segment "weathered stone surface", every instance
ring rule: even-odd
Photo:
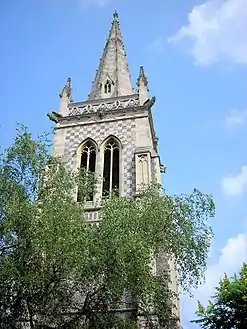
[[[114,14],[112,25],[110,31],[103,53],[93,84],[92,89],[89,95],[89,100],[114,97],[127,95],[131,95],[133,92],[130,75],[126,58],[126,55],[119,25],[118,16],[116,12]],[[111,92],[105,93],[104,87],[107,81],[109,81],[111,85]]]
[[[95,223],[100,222],[100,207],[102,195],[104,156],[104,149],[105,141],[110,137],[114,137],[119,144],[119,195],[135,195],[138,190],[138,186],[144,183],[149,183],[154,180],[161,184],[161,172],[164,172],[164,168],[161,164],[157,149],[158,139],[154,130],[151,108],[154,104],[155,98],[148,99],[148,83],[142,66],[138,79],[138,94],[133,93],[117,15],[115,12],[111,29],[95,79],[88,100],[81,102],[72,102],[70,78],[67,82],[60,95],[60,104],[59,115],[56,115],[56,124],[53,145],[53,153],[62,157],[72,169],[76,169],[80,162],[81,149],[86,140],[90,139],[96,145],[96,172],[100,180],[93,200],[86,204],[86,219]],[[174,291],[178,292],[176,272],[174,262],[161,254],[158,259],[154,259],[152,264],[154,276],[169,268],[171,275],[171,286]],[[111,86],[110,92],[105,93],[105,84],[107,80]],[[179,300],[174,301],[177,307],[176,312],[179,316]]]

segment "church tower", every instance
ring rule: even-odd
[[[100,199],[113,190],[118,190],[119,195],[135,196],[142,183],[147,184],[154,180],[161,183],[161,175],[165,170],[161,163],[157,148],[158,139],[155,133],[151,109],[155,101],[155,97],[150,99],[148,93],[148,81],[142,66],[137,80],[137,90],[133,90],[117,14],[115,11],[109,34],[87,101],[73,102],[72,97],[71,79],[69,78],[60,94],[60,107],[58,113],[49,114],[50,119],[56,123],[52,154],[64,157],[67,163],[74,169],[81,167],[96,173],[100,178],[96,192],[86,204],[86,215],[88,220],[96,222],[100,220]],[[176,274],[172,263],[170,264],[173,287],[177,293]],[[153,271],[158,274],[161,265],[156,260]],[[75,196],[79,202],[80,196]],[[176,301],[178,310],[180,305]]]

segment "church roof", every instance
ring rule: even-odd
[[[113,15],[113,19],[108,39],[104,48],[102,58],[100,59],[100,63],[93,83],[91,91],[89,95],[89,100],[122,96],[129,95],[133,94],[133,89],[131,83],[131,79],[126,58],[123,41],[120,29],[117,12],[115,11]],[[106,83],[110,83],[112,87],[109,93],[104,93],[104,87]]]

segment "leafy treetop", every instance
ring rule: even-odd
[[[209,217],[214,215],[214,204],[211,197],[195,190],[189,195],[170,196],[160,192],[160,186],[152,185],[143,189],[138,198],[111,196],[103,202],[101,210],[101,220],[97,225],[85,221],[84,204],[75,202],[75,195],[78,188],[83,201],[95,190],[97,181],[92,173],[82,171],[72,171],[63,160],[49,155],[47,140],[43,137],[35,141],[25,127],[21,127],[12,145],[0,156],[0,325],[6,328],[17,328],[22,323],[26,323],[32,328],[91,328],[136,328],[137,318],[142,318],[146,328],[155,328],[159,325],[168,328],[177,324],[177,319],[173,311],[175,307],[171,298],[174,293],[170,288],[166,262],[163,262],[163,269],[158,276],[153,276],[151,264],[153,259],[163,255],[176,261],[180,286],[187,291],[202,281],[206,265],[206,259],[212,233],[207,221]],[[120,316],[125,307],[125,320]]]
[[[192,322],[200,324],[202,328],[215,329],[233,329],[231,328],[242,329],[247,328],[247,264],[244,263],[239,274],[234,276],[230,278],[225,274],[224,278],[220,280],[218,285],[215,289],[215,293],[213,297],[213,302],[209,300],[209,305],[205,308],[199,301],[198,309],[196,313],[199,319],[192,321]]]

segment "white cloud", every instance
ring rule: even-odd
[[[234,272],[238,272],[243,262],[246,262],[247,258],[247,233],[245,234],[243,233],[229,239],[224,247],[220,250],[220,256],[217,262],[208,267],[206,274],[206,283],[200,286],[197,290],[193,292],[195,298],[191,298],[187,296],[182,296],[182,305],[183,323],[188,326],[188,322],[196,318],[195,313],[197,306],[197,299],[206,306],[209,300],[214,293],[214,289],[217,285],[219,281],[224,275],[226,273],[231,276]],[[191,329],[195,326],[190,325]]]
[[[247,186],[247,166],[242,166],[240,173],[234,176],[234,175],[227,177],[225,177],[222,181],[222,189],[225,194],[229,196],[232,195],[238,195],[242,193],[246,190]]]
[[[227,128],[232,129],[237,127],[246,125],[247,123],[247,109],[245,110],[241,110],[243,111],[237,110],[233,110],[226,116],[225,120],[225,124]]]
[[[187,39],[192,42],[192,47],[191,51],[196,63],[202,65],[209,65],[220,61],[225,60],[240,64],[247,64],[247,40],[246,36],[247,26],[247,0],[212,0],[206,2],[201,5],[195,6],[188,15],[188,24],[181,27],[176,34],[176,35],[168,39],[168,42],[178,42],[182,40]]]

